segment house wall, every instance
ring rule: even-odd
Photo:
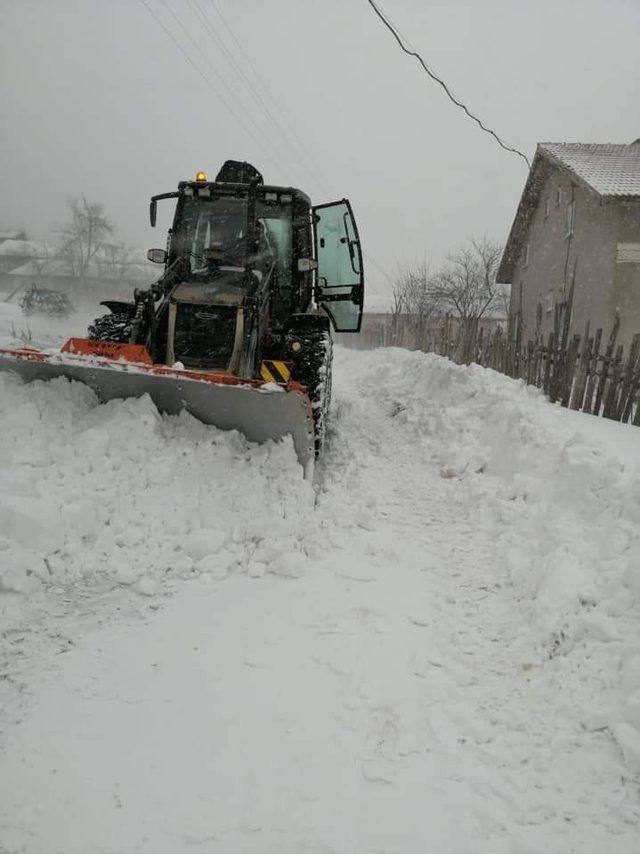
[[[614,284],[611,297],[611,311],[619,310],[621,319],[619,339],[626,346],[635,333],[640,333],[640,202],[616,204],[617,224],[617,247],[621,250],[616,252],[614,275]]]
[[[616,271],[616,245],[618,240],[620,203],[604,202],[594,193],[572,179],[564,170],[554,167],[549,173],[541,192],[528,234],[529,259],[527,264],[525,243],[515,267],[512,290],[512,312],[522,306],[523,334],[525,341],[535,336],[537,305],[542,307],[541,333],[546,337],[553,328],[555,303],[567,299],[575,264],[575,284],[573,314],[570,334],[583,333],[587,321],[591,321],[591,332],[602,326],[605,338],[611,329],[615,313],[614,282]],[[567,238],[567,205],[575,201],[574,233]],[[557,190],[561,190],[561,203],[557,204]],[[622,292],[626,292],[626,285],[621,284]]]

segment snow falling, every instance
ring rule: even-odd
[[[434,355],[390,349],[361,354],[338,348],[328,450],[312,481],[304,480],[290,443],[251,445],[239,435],[206,427],[187,416],[163,417],[146,398],[98,406],[89,389],[63,380],[27,385],[1,374],[0,451],[0,677],[0,850],[4,852],[217,852],[338,854],[435,852],[493,854],[638,852],[640,764],[640,454],[634,429],[553,407],[534,389],[477,366],[459,367]]]

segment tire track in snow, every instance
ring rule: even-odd
[[[325,482],[322,503],[330,514],[362,500],[370,514],[368,525],[375,541],[382,527],[386,538],[393,537],[398,559],[386,569],[397,574],[396,583],[414,591],[416,599],[403,614],[424,638],[424,643],[408,640],[404,661],[397,660],[397,668],[408,665],[415,677],[425,681],[423,697],[414,701],[409,717],[422,720],[421,734],[430,733],[431,746],[423,738],[416,752],[442,749],[459,753],[448,772],[469,784],[484,803],[478,809],[478,821],[495,839],[511,836],[513,823],[527,828],[519,842],[523,850],[539,850],[549,835],[550,825],[558,838],[581,839],[582,850],[601,851],[608,834],[628,835],[630,846],[639,813],[636,790],[613,755],[609,733],[585,731],[581,722],[583,710],[563,688],[563,666],[537,661],[537,643],[518,608],[517,595],[492,533],[470,514],[468,484],[453,470],[442,465],[442,444],[450,439],[446,431],[423,438],[399,428],[396,420],[403,406],[380,380],[385,366],[380,352],[376,365],[363,370],[363,357],[345,353],[333,430],[344,441],[332,443],[326,470],[335,474]],[[384,708],[377,763],[388,768],[366,778],[391,781],[398,765],[391,759],[384,724],[391,715],[396,742],[402,730],[403,689],[389,677],[388,689],[367,708],[374,723]],[[372,682],[379,674],[380,656],[368,662],[360,649],[362,668]],[[396,625],[403,612],[382,612],[380,618]],[[364,509],[361,503],[349,524]],[[361,672],[356,681],[367,681]]]
[[[177,527],[170,545],[191,534],[186,522],[207,486],[205,466],[211,464],[214,484],[228,472],[240,475],[239,491],[223,492],[232,514],[254,513],[237,542],[243,556],[226,575],[175,573],[168,588],[174,597],[137,599],[127,586],[104,592],[104,605],[78,621],[73,597],[59,624],[75,631],[75,648],[59,657],[51,674],[41,672],[33,703],[10,726],[5,768],[22,773],[0,792],[12,817],[0,832],[0,844],[37,852],[56,845],[69,854],[103,846],[103,850],[173,852],[183,850],[344,854],[446,851],[455,854],[538,854],[542,850],[588,854],[637,850],[637,793],[607,732],[584,730],[579,707],[593,696],[593,679],[576,676],[576,662],[562,656],[542,657],[527,608],[503,558],[504,538],[513,522],[506,516],[498,528],[480,505],[483,458],[478,450],[483,408],[452,406],[449,383],[472,402],[479,391],[463,369],[429,364],[421,355],[397,352],[359,354],[337,351],[332,436],[319,481],[312,524],[299,483],[278,470],[285,458],[262,449],[206,444],[210,431],[163,422],[162,447],[193,456],[193,480],[176,518],[160,516]],[[261,495],[274,496],[276,530],[271,543],[256,509]],[[291,577],[304,558],[306,572],[299,578],[273,575],[286,552]],[[124,620],[107,615],[115,600],[128,609]],[[126,411],[114,413],[114,427],[127,432]],[[81,821],[66,823],[70,802]],[[127,507],[145,507],[143,490]],[[469,418],[457,434],[455,422],[462,412]],[[142,441],[137,463],[149,457]],[[201,555],[202,539],[188,545]],[[182,483],[178,465],[171,484]]]

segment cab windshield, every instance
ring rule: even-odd
[[[248,267],[255,271],[262,271],[263,275],[272,269],[275,279],[275,290],[283,295],[290,293],[292,282],[292,204],[267,201],[261,198],[256,199],[255,216],[254,244],[249,248],[247,241],[248,199],[227,196],[213,197],[184,197],[180,218],[173,239],[173,249],[177,254],[189,256],[193,274],[215,273],[219,269],[244,269]]]
[[[245,268],[246,262],[247,199],[222,197],[214,198],[188,197],[184,199],[178,233],[181,244],[178,248],[178,253],[188,255],[193,273],[206,272],[222,266]]]

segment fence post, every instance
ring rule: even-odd
[[[616,313],[612,329],[603,360],[602,361],[602,369],[597,389],[596,398],[593,410],[593,415],[599,415],[608,376],[608,371],[618,333],[620,322],[620,315]]]
[[[571,398],[569,406],[572,410],[579,411],[582,407],[587,384],[589,367],[593,345],[593,337],[586,337],[583,341],[582,352],[580,356],[578,371]],[[587,324],[587,333],[589,324]]]
[[[633,336],[628,363],[625,374],[625,383],[621,394],[620,407],[621,407],[620,420],[625,423],[629,420],[632,411],[633,403],[640,385],[640,333]]]
[[[616,420],[617,401],[623,355],[623,346],[619,345],[613,360],[609,382],[604,402],[603,417],[614,420]]]
[[[581,411],[590,413],[592,409],[593,396],[596,386],[598,375],[598,365],[600,348],[603,330],[600,327],[596,332],[595,338],[592,350],[592,355],[589,362],[587,371],[588,375],[585,395]]]
[[[580,335],[575,335],[565,356],[564,375],[562,379],[561,396],[561,405],[566,408],[568,407],[571,395],[575,373],[576,360],[579,350],[581,340]]]

